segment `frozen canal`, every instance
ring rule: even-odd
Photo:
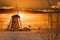
[[[24,31],[21,31],[23,32],[0,32],[0,40],[55,40],[55,36],[57,35],[53,34],[53,35],[50,33],[42,33],[36,32],[32,32],[26,31],[28,32]],[[58,40],[60,40],[60,36],[59,35]],[[52,37],[53,37],[53,38],[52,39]]]

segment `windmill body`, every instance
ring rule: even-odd
[[[20,23],[21,23],[20,20],[20,16],[16,15],[13,15],[11,18],[10,23],[7,29],[10,30],[14,31],[18,31],[19,30],[21,26]]]

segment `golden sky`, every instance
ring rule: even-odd
[[[21,18],[20,18],[22,26],[23,27],[27,27],[25,26],[31,25],[33,29],[34,28],[39,28],[37,27],[46,28],[48,27],[49,29],[48,25],[49,27],[48,20],[48,14],[35,14],[31,13],[33,14],[29,13],[27,15],[25,11],[25,15],[24,12],[20,12],[21,16],[20,14]],[[0,14],[0,24],[1,28],[6,28],[8,25],[11,19],[11,16],[15,14]],[[43,26],[44,27],[42,27],[42,26]]]
[[[47,1],[48,0],[0,0],[0,9],[2,7],[9,6],[14,7],[15,9],[16,5],[17,2],[17,6],[20,8],[26,8],[39,9],[44,9],[48,8],[48,4],[49,5]],[[49,26],[48,21],[48,14],[36,14],[30,13],[32,14],[22,14],[25,15],[21,18],[22,26],[24,27],[28,25],[30,25],[34,28],[40,27],[43,28],[45,28]],[[13,14],[0,14],[0,24],[1,28],[6,28],[10,21],[12,15],[15,15]],[[56,5],[56,6],[60,7],[60,1],[59,3],[60,0],[56,0],[55,3],[56,1],[55,5],[54,5],[54,1],[52,0],[50,0],[51,5],[54,6]],[[42,27],[42,26],[43,26],[44,27]]]
[[[16,3],[17,3],[19,8],[27,8],[40,9],[44,9],[48,8],[48,4],[49,6],[48,1],[49,0],[0,0],[0,6],[7,6],[8,5],[9,6],[16,7]],[[54,5],[54,3],[57,4],[60,0],[54,0],[56,1],[53,0],[52,0],[49,1],[52,7]]]

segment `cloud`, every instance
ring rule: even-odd
[[[19,8],[26,8],[39,9],[48,9],[49,7],[48,1],[46,0],[1,0],[0,2],[0,6],[8,6],[6,5],[16,7],[16,3],[17,3]],[[51,5],[53,5],[55,3],[51,0],[50,1]],[[60,5],[59,3],[56,4]],[[59,0],[55,1],[57,2]]]
[[[3,6],[1,5],[6,6],[8,6],[6,5],[16,7],[16,3],[17,3],[19,8],[26,8],[39,9],[44,9],[48,8],[48,5],[47,0],[6,0],[8,1],[4,0],[0,2],[0,6]],[[46,4],[46,5],[45,6],[45,4]]]
[[[7,7],[9,6],[2,6],[4,7],[0,7],[0,9],[14,9],[14,7],[9,7],[11,6]]]
[[[56,2],[58,3],[50,7],[53,8],[60,8],[60,2]]]

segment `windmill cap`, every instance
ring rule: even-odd
[[[18,15],[13,15],[12,18],[16,17],[20,18],[20,16]]]

